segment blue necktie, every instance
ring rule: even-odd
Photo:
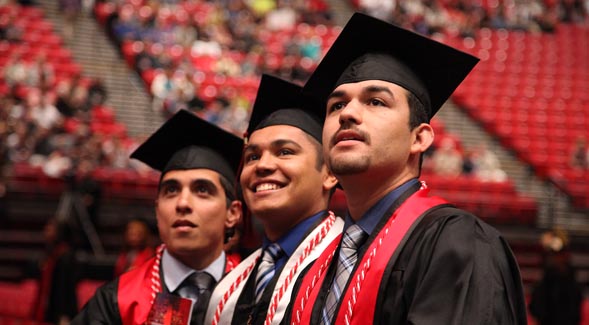
[[[256,277],[256,288],[255,292],[256,302],[259,301],[266,286],[275,275],[275,264],[277,259],[282,255],[283,251],[280,246],[276,242],[266,248],[263,254],[261,263],[258,267],[258,271]]]

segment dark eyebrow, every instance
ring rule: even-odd
[[[215,194],[219,192],[219,188],[212,180],[200,178],[195,180],[191,181],[191,187],[196,186],[203,186],[207,188],[210,192],[210,194]]]
[[[173,179],[169,179],[161,181],[158,187],[158,196],[164,188],[166,188],[170,186],[178,186],[179,184],[179,182],[175,179],[171,178]]]
[[[210,187],[215,188],[217,187],[214,182],[208,179],[200,178],[198,179],[192,180],[191,183],[193,185],[205,185]]]
[[[288,139],[278,139],[274,141],[271,144],[272,147],[281,147],[285,145],[290,144],[295,146],[299,148],[302,148],[302,146],[296,142],[292,140]]]
[[[248,151],[254,151],[258,149],[259,147],[259,145],[255,144],[250,144],[246,145],[243,151],[245,152]]]
[[[391,90],[387,87],[381,86],[371,85],[366,87],[362,90],[365,92],[372,93],[383,92],[387,93],[391,96],[394,97],[394,95]]]
[[[299,148],[302,148],[302,146],[296,142],[292,140],[288,139],[278,139],[271,142],[271,147],[280,147],[289,144],[291,144]],[[259,145],[255,144],[249,144],[245,147],[244,152],[249,151],[255,151],[259,150]]]
[[[343,97],[345,94],[345,92],[340,90],[341,91],[335,91],[330,94],[327,98],[327,102],[328,101],[332,98],[337,97]]]
[[[384,86],[370,85],[363,88],[363,92],[373,93],[382,92],[388,93],[390,96],[394,97],[394,95],[391,90],[387,87]],[[328,101],[332,98],[337,97],[342,97],[346,95],[345,91],[338,90],[340,91],[335,91],[330,94],[327,98],[327,102]]]

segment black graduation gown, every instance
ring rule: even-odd
[[[232,322],[233,325],[251,324],[254,325],[263,325],[271,302],[273,292],[285,264],[280,269],[276,270],[275,275],[267,285],[258,304],[255,303],[255,281],[259,264],[261,261],[261,257],[257,264],[252,271],[237,301],[233,315]],[[325,214],[310,227],[309,228],[299,242],[297,246],[301,245],[304,240],[329,214]]]
[[[118,290],[119,278],[116,279],[98,288],[94,296],[88,302],[80,313],[72,320],[71,325],[84,325],[88,324],[95,325],[101,324],[118,325],[122,325],[122,322],[118,305]],[[194,305],[192,317],[190,324],[195,325],[203,324],[207,306],[209,301],[199,301]],[[170,293],[165,285],[163,285],[163,292]]]
[[[404,244],[395,263],[389,262],[378,290],[374,324],[526,324],[526,309],[519,269],[508,245],[499,232],[471,214],[449,206],[428,211],[403,240]],[[331,263],[314,306],[311,324],[319,324],[321,312],[328,290],[334,276],[336,263]],[[418,184],[402,195],[381,218],[379,224],[359,252],[361,260],[369,246],[394,211],[402,202],[419,188]],[[290,321],[286,319],[281,323],[285,324]],[[293,298],[297,294],[293,290]]]
[[[258,266],[262,259],[260,259],[250,275],[237,301],[233,315],[232,322],[233,325],[251,324],[263,324],[265,320],[272,296],[273,291],[279,277],[280,273],[284,267],[276,271],[275,275],[267,285],[258,303],[255,302],[255,282]]]
[[[98,288],[94,295],[86,304],[80,313],[72,320],[71,325],[83,325],[87,324],[92,325],[104,324],[121,325],[122,323],[118,306],[118,302],[117,295],[119,278],[116,279]]]

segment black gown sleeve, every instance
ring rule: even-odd
[[[509,246],[496,230],[468,213],[454,208],[444,208],[445,214],[431,219],[427,226],[416,230],[411,236],[399,257],[398,263],[390,268],[385,281],[385,294],[380,294],[381,310],[376,316],[376,323],[385,324],[399,323],[418,324],[526,324],[526,312],[519,270]]]
[[[71,325],[100,325],[104,324],[115,325],[122,325],[120,314],[118,307],[117,293],[118,285],[118,278],[100,287],[95,294],[87,303],[78,315],[72,320]]]

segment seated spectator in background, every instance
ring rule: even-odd
[[[88,102],[87,106],[90,108],[94,108],[94,107],[103,105],[106,101],[107,97],[107,92],[106,87],[103,80],[97,77],[92,80],[88,88],[88,92],[87,97]]]
[[[570,165],[574,168],[581,169],[585,169],[589,168],[589,147],[587,143],[587,139],[584,137],[579,137],[576,141],[573,149],[571,155]]]
[[[52,103],[49,94],[43,93],[38,89],[34,88],[28,94],[27,98],[29,113],[34,122],[40,127],[46,129],[51,129],[62,124],[63,120],[63,117],[56,107]]]
[[[71,232],[68,226],[64,223],[59,222],[56,218],[51,218],[47,222],[44,228],[45,250],[44,255],[38,262],[38,268],[40,276],[39,283],[39,289],[33,312],[33,318],[38,321],[62,325],[67,324],[77,314],[77,298],[76,294],[77,276],[78,278],[75,257],[75,252],[72,245],[72,239]]]
[[[389,21],[392,19],[392,15],[397,5],[397,1],[383,0],[358,0],[358,5],[360,11],[367,14],[371,16],[382,20]]]
[[[25,63],[22,59],[21,53],[17,50],[12,52],[9,59],[6,63],[4,67],[2,72],[5,82],[10,86],[14,86],[25,83],[27,76],[27,67]]]
[[[63,32],[65,40],[68,42],[72,41],[74,36],[74,26],[79,15],[80,15],[82,8],[82,0],[59,0],[59,11],[63,14],[64,23]]]
[[[462,170],[462,174],[466,176],[470,176],[474,173],[475,165],[474,158],[475,160],[475,154],[473,150],[469,149],[465,149],[463,157]]]
[[[55,80],[55,73],[52,65],[47,60],[47,55],[43,52],[37,56],[34,61],[29,65],[28,82],[29,86],[37,87],[43,92],[49,91],[54,84]]]
[[[125,228],[124,237],[124,242],[122,250],[119,254],[116,261],[114,273],[115,277],[119,276],[125,272],[129,271],[143,264],[156,254],[152,246],[151,230],[149,225],[145,219],[137,217],[128,221]]]
[[[153,103],[153,107],[154,111],[162,111],[164,108],[166,103],[172,100],[176,94],[177,90],[177,86],[174,77],[175,70],[171,64],[168,64],[164,69],[164,73],[158,73],[153,80],[151,86],[151,92],[154,96]]]
[[[70,158],[66,155],[60,149],[56,149],[51,153],[43,163],[42,168],[43,172],[48,176],[54,178],[59,178],[65,175],[68,170],[72,167],[72,162]]]
[[[433,152],[432,159],[433,169],[435,173],[441,176],[452,177],[457,177],[461,174],[462,170],[462,155],[458,149],[457,149],[455,141],[452,138],[446,137],[440,142],[440,146]]]
[[[501,168],[500,162],[498,158],[494,152],[489,149],[487,145],[483,143],[479,147],[475,152],[473,159],[474,165],[474,176],[483,181],[498,182],[502,182],[507,180],[507,174]]]
[[[564,230],[556,228],[543,233],[540,239],[540,243],[543,249],[543,278],[533,287],[529,308],[530,312],[540,325],[576,325],[580,324],[581,314],[582,294],[581,287],[575,277],[575,271],[571,264],[571,260],[568,235]]]
[[[99,210],[101,206],[102,190],[102,186],[93,176],[92,172],[94,171],[95,165],[93,161],[88,159],[83,159],[79,161],[75,167],[75,177],[72,189],[80,196],[82,206],[93,225],[98,224]]]

